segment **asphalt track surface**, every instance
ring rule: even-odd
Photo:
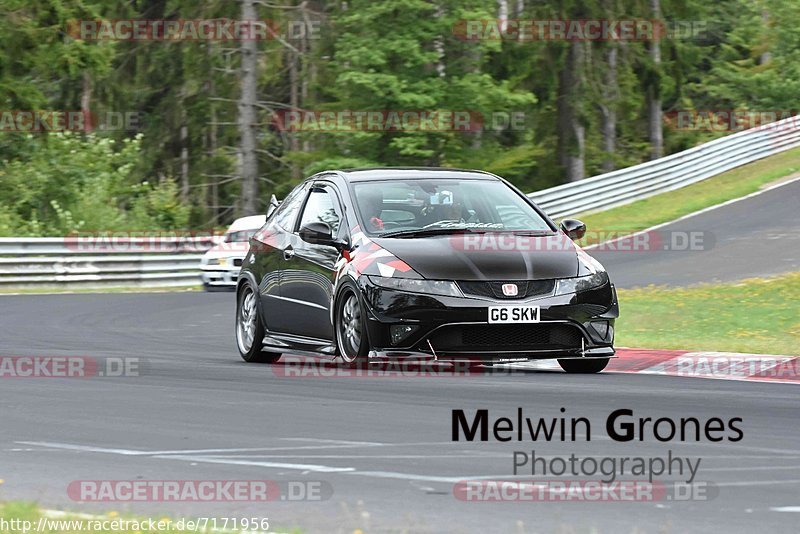
[[[796,385],[756,383],[609,373],[584,377],[544,371],[458,376],[286,377],[279,366],[245,364],[236,353],[232,330],[233,294],[170,293],[148,294],[0,296],[0,355],[13,356],[140,357],[140,375],[120,378],[0,378],[0,500],[35,500],[50,508],[199,517],[268,517],[274,526],[298,526],[309,532],[456,532],[797,532],[800,499],[800,428],[797,410],[800,392]],[[706,501],[530,503],[463,502],[454,497],[453,486],[462,479],[511,479],[513,451],[533,451],[538,455],[610,457],[678,455],[702,459],[697,479],[713,484],[719,494]],[[65,491],[73,480],[231,480],[324,481],[334,490],[331,498],[321,502],[76,504]],[[514,417],[519,406],[531,417],[554,417],[563,406],[569,416],[585,416],[592,423],[592,441],[451,442],[451,409],[488,409],[492,417]],[[743,418],[741,442],[659,442],[652,438],[631,444],[611,441],[605,433],[605,418],[616,408],[632,408],[637,417]]]
[[[800,180],[796,179],[757,195],[671,223],[638,237],[628,237],[591,251],[592,256],[596,257],[608,270],[616,285],[623,288],[650,285],[686,286],[704,282],[732,281],[750,277],[768,276],[800,270]],[[694,235],[694,246],[687,245]]]
[[[0,296],[0,356],[74,356],[139,359],[139,376],[79,378],[0,378],[0,500],[34,500],[46,507],[94,512],[123,511],[154,517],[268,517],[273,527],[298,527],[307,532],[507,532],[667,532],[796,532],[800,521],[800,388],[794,385],[613,373],[585,376],[535,370],[449,376],[438,371],[401,376],[320,376],[330,371],[323,363],[298,378],[284,365],[249,365],[239,359],[233,337],[234,297],[228,292]],[[716,246],[691,258],[674,252],[599,254],[621,287],[653,282],[676,284],[798,270],[798,216],[798,182],[664,228],[713,232]],[[696,480],[709,484],[709,499],[645,502],[464,502],[454,497],[454,484],[470,479],[563,480],[593,478],[584,476],[512,475],[514,450],[543,456],[613,458],[675,455],[702,460]],[[67,486],[79,480],[228,480],[323,481],[334,493],[324,501],[252,503],[77,503],[68,496]],[[451,409],[488,409],[491,417],[515,417],[518,406],[530,417],[556,417],[563,406],[567,416],[586,417],[592,424],[592,441],[451,442]],[[636,417],[740,418],[744,439],[738,442],[659,442],[650,435],[642,442],[619,443],[606,436],[605,419],[617,408],[632,408]],[[667,483],[685,478],[672,474],[659,478]]]

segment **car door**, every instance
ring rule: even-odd
[[[333,341],[333,329],[330,319],[330,310],[333,287],[335,264],[339,256],[339,251],[331,246],[307,243],[300,238],[298,234],[300,228],[312,222],[324,222],[331,228],[333,237],[341,236],[345,230],[339,194],[332,183],[317,181],[311,185],[291,238],[291,251],[286,253],[286,263],[281,280],[281,296],[284,318],[287,322],[287,333],[311,339]]]
[[[305,183],[300,185],[289,194],[262,228],[251,238],[251,251],[249,268],[256,276],[259,285],[260,311],[263,324],[270,332],[277,333],[285,332],[289,323],[283,315],[284,302],[281,298],[280,281],[287,266],[285,258],[287,249],[291,250],[293,231],[309,184]]]

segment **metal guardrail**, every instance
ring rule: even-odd
[[[800,115],[726,136],[684,151],[652,161],[529,194],[532,199],[553,218],[573,216],[583,213],[601,211],[626,204],[655,195],[687,186],[748,163],[800,146]]]
[[[39,288],[74,288],[123,286],[128,287],[166,287],[199,285],[199,264],[203,253],[214,245],[217,238],[213,236],[171,237],[131,237],[95,236],[90,237],[40,238],[0,238],[0,289]]]
[[[0,238],[0,290],[8,288],[68,288],[124,286],[154,287],[199,285],[199,263],[203,253],[214,245],[218,237],[208,236],[116,237],[112,236],[50,238]],[[692,184],[734,168],[800,145],[800,128],[796,127],[794,117],[769,125],[733,134],[664,158],[529,194],[553,219],[608,209]]]

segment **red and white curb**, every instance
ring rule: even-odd
[[[670,350],[659,350],[620,348],[617,352],[618,358],[611,360],[607,369],[610,372],[647,374],[699,378],[800,384],[800,356],[751,354],[726,352],[697,352]]]
[[[651,349],[617,348],[616,358],[611,359],[605,373],[631,373],[709,379],[732,380],[795,384],[800,384],[800,356],[751,354],[726,352],[709,352]],[[540,360],[511,366],[528,369],[561,371],[560,367],[556,360]]]

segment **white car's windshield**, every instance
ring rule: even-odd
[[[552,228],[535,209],[504,183],[496,180],[422,179],[357,182],[353,187],[363,229],[368,235],[383,236],[417,232],[459,230],[526,232],[553,232]]]
[[[245,230],[227,233],[225,236],[225,242],[229,243],[236,242],[246,242],[256,233],[257,229],[253,229],[249,230]]]

